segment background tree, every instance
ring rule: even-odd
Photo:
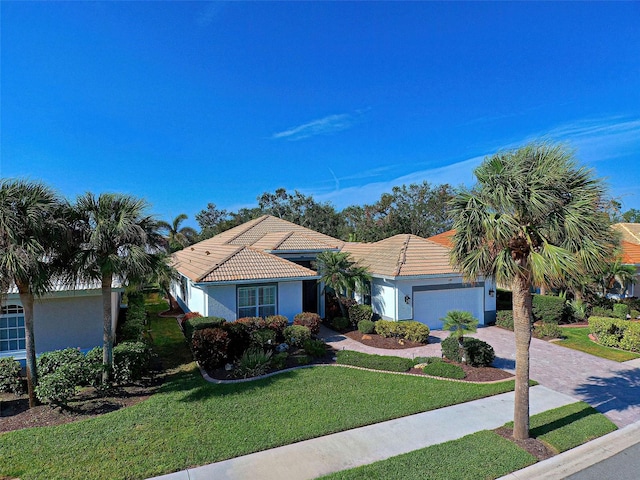
[[[513,437],[519,439],[529,438],[529,350],[531,338],[532,301],[531,284],[551,286],[562,283],[567,274],[577,275],[581,271],[589,271],[593,265],[610,258],[612,248],[609,218],[605,211],[606,202],[604,185],[588,170],[577,165],[572,154],[563,147],[540,143],[533,143],[516,150],[501,152],[486,159],[474,172],[478,182],[472,191],[461,190],[452,202],[452,214],[456,233],[453,239],[452,262],[462,270],[467,278],[475,280],[479,275],[495,275],[498,282],[512,285],[514,328],[516,348],[516,377]]]
[[[346,252],[323,251],[316,256],[315,267],[321,278],[317,281],[323,283],[332,290],[340,308],[343,318],[349,318],[341,298],[341,294],[347,294],[353,291],[360,293],[366,293],[369,288],[369,283],[371,280],[371,276],[366,268],[358,265],[350,259],[350,254]]]
[[[200,211],[195,217],[200,227],[199,239],[202,240],[212,237],[222,232],[221,228],[223,224],[229,220],[229,213],[223,209],[218,209],[214,203],[208,203],[206,209]]]
[[[75,225],[80,237],[79,249],[75,261],[74,270],[82,277],[101,281],[103,308],[103,361],[105,368],[103,379],[105,383],[109,381],[113,358],[114,333],[112,327],[112,316],[111,297],[114,278],[118,278],[123,283],[138,281],[147,278],[157,264],[156,256],[164,253],[162,249],[163,239],[158,230],[160,225],[150,216],[146,215],[147,203],[143,200],[128,195],[105,193],[97,197],[90,192],[78,197],[75,206]]]
[[[3,179],[0,183],[0,297],[5,295],[13,283],[17,287],[24,312],[25,331],[26,368],[30,409],[37,404],[34,389],[38,381],[34,329],[34,297],[43,295],[50,290],[52,278],[56,272],[52,267],[59,250],[59,241],[64,238],[63,203],[51,189],[42,183]]]
[[[639,210],[632,208],[622,214],[622,219],[624,222],[631,223],[640,223],[640,210]]]
[[[175,251],[180,250],[195,242],[197,238],[198,234],[195,229],[188,227],[181,227],[181,224],[189,217],[183,213],[175,217],[173,221],[170,223],[163,221],[158,221],[157,223],[159,230],[167,232],[167,239],[170,251]]]
[[[619,259],[613,262],[609,262],[603,274],[600,278],[601,293],[604,298],[610,290],[615,287],[616,282],[620,285],[620,294],[624,295],[629,284],[635,283],[635,278],[636,268],[631,265],[623,265]]]

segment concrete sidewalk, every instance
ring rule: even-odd
[[[166,475],[155,478],[166,480],[226,479],[279,480],[283,479],[294,480],[313,479],[326,474],[367,464],[465,436],[478,431],[496,428],[513,419],[514,393],[510,392],[491,397],[405,417],[296,443],[216,463]],[[530,389],[530,415],[576,402],[575,398],[554,391],[542,386],[535,386]]]

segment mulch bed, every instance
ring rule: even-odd
[[[513,439],[513,429],[508,427],[501,427],[494,430],[495,433],[512,442],[532,455],[537,458],[538,462],[544,460],[556,455],[556,452],[551,449],[543,442],[534,438],[530,438],[523,440]]]
[[[465,372],[465,376],[464,381],[475,382],[492,382],[514,378],[514,375],[508,372],[492,367],[473,367],[468,365],[451,362],[447,360],[443,361],[457,365]],[[413,374],[424,375],[424,372],[420,369],[413,368],[408,372]]]
[[[424,344],[416,342],[389,337],[383,337],[377,334],[364,334],[357,330],[345,332],[344,335],[351,339],[371,347],[387,349],[404,349],[424,346]]]

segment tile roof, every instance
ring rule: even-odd
[[[410,234],[401,234],[373,243],[346,243],[342,250],[350,253],[358,263],[369,268],[372,274],[394,277],[458,273],[449,263],[449,249],[435,242]]]
[[[453,237],[455,234],[455,230],[451,230],[429,237],[428,236],[428,240],[435,242],[450,249],[453,245]]]
[[[195,282],[220,282],[267,279],[302,278],[317,278],[316,272],[286,260],[250,247],[233,245],[217,245],[210,242],[204,241],[175,253],[173,257],[173,265],[181,273]]]
[[[640,223],[618,223],[613,225],[613,228],[619,232],[622,236],[622,240],[633,244],[640,245]]]
[[[50,293],[55,293],[69,291],[97,290],[101,290],[101,280],[79,280],[72,284],[68,280],[58,279],[53,279],[52,283],[48,291]],[[112,288],[123,288],[122,280],[115,278],[112,283]],[[18,293],[16,285],[12,283],[9,288],[8,292],[9,294]]]
[[[622,249],[622,263],[627,264],[640,265],[640,244],[631,243],[623,240],[621,243]]]

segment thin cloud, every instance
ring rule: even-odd
[[[206,27],[212,24],[217,17],[224,5],[222,1],[213,1],[207,3],[205,7],[201,9],[196,19],[197,25],[201,27]]]
[[[350,128],[354,123],[352,115],[347,114],[334,114],[298,126],[292,127],[284,131],[276,133],[271,136],[272,139],[285,139],[293,141],[315,136],[329,134]]]

